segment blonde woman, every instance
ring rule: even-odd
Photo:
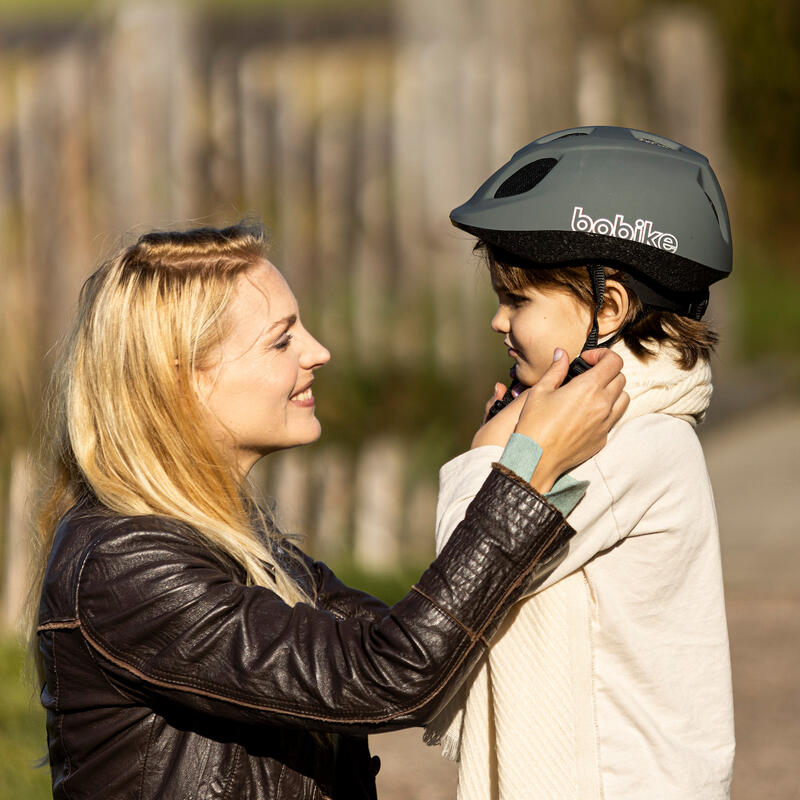
[[[302,326],[296,301],[280,272],[266,260],[262,229],[240,224],[230,228],[147,234],[99,268],[83,287],[76,321],[54,378],[49,440],[53,445],[53,471],[40,514],[41,562],[35,630],[54,798],[375,798],[375,767],[367,749],[366,734],[425,723],[453,695],[537,567],[559,555],[573,531],[542,496],[562,472],[597,452],[626,403],[618,361],[611,353],[569,386],[557,388],[568,368],[563,354],[536,388],[495,418],[484,433],[503,443],[513,430],[536,439],[545,452],[530,484],[497,464],[447,547],[406,596],[391,608],[339,582],[325,565],[314,562],[283,538],[249,494],[244,477],[257,460],[271,452],[312,442],[320,435],[312,390],[314,371],[329,360],[329,352]]]

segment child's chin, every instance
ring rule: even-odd
[[[541,376],[541,372],[532,368],[527,365],[524,366],[518,363],[516,370],[516,379],[527,386],[531,386],[537,382]]]

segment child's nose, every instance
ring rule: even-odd
[[[508,317],[502,306],[499,306],[491,321],[491,328],[496,332],[504,334],[509,332]]]

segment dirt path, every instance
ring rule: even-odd
[[[718,425],[702,437],[715,492],[721,533],[734,682],[737,746],[733,794],[734,800],[768,797],[772,800],[800,800],[800,692],[796,689],[800,662],[800,451],[800,405],[787,403],[767,407],[731,422]],[[383,759],[378,784],[380,800],[452,800],[455,796],[455,765],[441,758],[437,749],[422,745],[420,730],[414,730],[372,737],[372,748]]]

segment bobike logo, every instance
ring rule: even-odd
[[[616,214],[613,220],[606,218],[600,218],[594,219],[583,211],[583,207],[575,206],[572,219],[571,226],[573,231],[594,233],[613,236],[623,239],[642,243],[671,252],[676,252],[678,247],[678,238],[671,233],[661,232],[653,229],[653,224],[652,220],[637,219],[634,224],[627,223],[622,214]]]

